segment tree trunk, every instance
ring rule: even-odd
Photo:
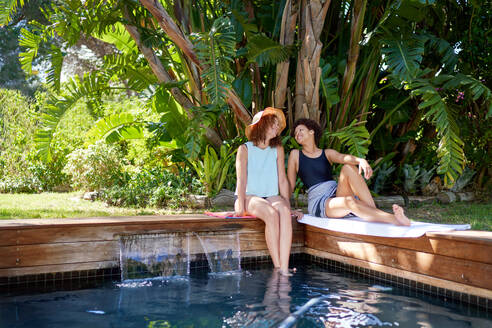
[[[342,90],[340,99],[342,99],[341,106],[341,110],[338,111],[338,117],[336,127],[341,128],[347,123],[347,112],[350,105],[352,93],[351,90],[355,75],[357,60],[359,55],[360,49],[359,45],[361,37],[364,17],[367,1],[368,0],[355,0],[352,15],[352,17],[350,47],[349,47],[347,63],[342,84]]]
[[[303,32],[301,36],[302,44],[298,57],[296,79],[295,112],[295,120],[304,117],[312,119],[319,123],[320,119],[319,100],[319,81],[321,77],[321,70],[319,63],[322,47],[320,36],[324,23],[327,11],[330,4],[330,0],[326,0],[323,5],[321,0],[309,0],[307,4],[302,9],[302,19],[301,28]]]
[[[282,19],[280,35],[280,44],[285,46],[293,44],[294,40],[298,9],[292,7],[292,0],[287,0],[284,9]],[[288,75],[290,62],[287,60],[277,64],[276,73],[276,84],[274,100],[274,107],[279,108],[284,108],[287,93]]]

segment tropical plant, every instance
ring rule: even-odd
[[[218,155],[212,147],[207,146],[202,160],[199,159],[196,161],[191,162],[200,180],[203,184],[206,192],[209,197],[213,197],[221,190],[228,173],[230,167],[233,162],[236,149],[230,149],[225,145],[221,145],[220,152]]]
[[[403,186],[405,191],[412,194],[416,192],[417,190],[418,185],[418,181],[420,177],[421,169],[419,165],[417,165],[413,166],[408,164],[404,164],[403,169],[402,169],[404,177]]]
[[[377,194],[378,194],[386,189],[389,184],[389,183],[391,176],[396,169],[396,166],[388,162],[385,162],[381,164],[381,165],[378,169],[374,171],[375,176],[374,182],[372,186],[372,190]]]

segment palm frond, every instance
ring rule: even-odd
[[[95,34],[94,36],[99,39],[105,42],[112,44],[119,50],[123,53],[126,54],[134,53],[138,53],[138,46],[123,25],[123,24],[118,22],[108,29],[107,29],[101,34]]]
[[[352,120],[351,124],[335,132],[325,132],[325,135],[329,137],[336,137],[341,141],[342,145],[348,148],[349,153],[355,156],[364,158],[367,154],[369,150],[369,146],[371,142],[369,133],[364,125],[356,120]]]
[[[86,134],[86,146],[94,143],[99,140],[104,139],[109,143],[121,140],[136,139],[142,139],[144,136],[141,126],[142,123],[137,121],[133,115],[129,113],[121,113],[119,114],[115,114],[104,117],[97,121],[94,125]]]
[[[19,56],[22,69],[28,74],[32,74],[32,64],[34,60],[37,55],[41,41],[42,41],[42,37],[22,27],[19,39],[19,46],[27,48],[27,51],[19,53]]]
[[[76,103],[85,97],[93,99],[94,103],[99,104],[99,98],[102,94],[107,92],[111,89],[108,85],[108,78],[100,74],[93,73],[85,75],[82,81],[77,75],[67,83],[67,96],[59,98],[53,97],[48,101],[44,111],[40,115],[40,125],[37,131],[34,139],[38,153],[41,159],[47,161],[51,161],[51,141],[58,125],[64,116],[73,106]]]
[[[442,58],[441,61],[443,65],[443,72],[450,73],[453,71],[458,61],[458,57],[455,52],[451,45],[445,40],[434,36],[429,34],[425,34],[428,38],[427,44],[429,48],[429,50],[433,51]]]
[[[188,121],[187,116],[183,109],[175,100],[167,89],[161,86],[153,96],[151,106],[155,112],[162,114],[160,122],[153,130],[154,134],[158,136],[161,141],[169,141],[173,139],[177,140],[180,144],[185,144],[187,136],[186,129],[189,124]]]
[[[127,81],[129,88],[138,92],[144,90],[150,85],[157,83],[157,79],[145,62],[141,62],[139,56],[136,54],[112,54],[104,57],[104,69],[113,73],[118,79]]]
[[[214,21],[211,30],[207,33],[201,33],[197,35],[195,48],[197,51],[200,61],[204,63],[207,68],[202,73],[202,78],[205,84],[204,89],[213,104],[223,103],[227,95],[227,90],[232,88],[231,84],[234,79],[230,65],[233,61],[235,53],[235,35],[233,27],[228,17],[220,17]]]
[[[8,24],[11,20],[11,16],[18,10],[18,5],[23,8],[24,4],[24,0],[0,0],[0,27]]]
[[[480,81],[470,76],[459,73],[454,76],[452,75],[442,74],[433,79],[433,84],[437,85],[441,88],[445,90],[455,90],[460,88],[464,91],[468,91],[471,95],[473,101],[477,101],[479,98],[483,99],[486,106],[488,106],[486,118],[492,116],[492,95],[491,90]]]
[[[63,62],[63,55],[60,48],[52,45],[50,55],[51,66],[48,70],[46,79],[48,84],[51,84],[55,90],[59,91],[60,89],[61,74]]]
[[[271,39],[264,35],[258,34],[250,38],[247,45],[248,51],[247,57],[249,62],[255,62],[261,67],[267,65],[274,65],[278,63],[282,62],[288,59],[290,55],[289,48]]]
[[[424,52],[425,38],[417,36],[408,39],[394,38],[382,40],[383,45],[382,52],[384,55],[384,60],[392,74],[396,78],[401,81],[412,81],[417,77]]]
[[[464,144],[459,135],[459,129],[456,120],[456,114],[452,107],[448,106],[440,95],[435,86],[425,79],[419,79],[410,85],[412,96],[419,96],[422,100],[418,108],[427,110],[424,116],[428,120],[435,125],[440,139],[437,151],[439,161],[439,165],[437,171],[438,174],[444,174],[444,181],[447,186],[451,186],[459,175],[462,173],[465,157],[463,148]]]

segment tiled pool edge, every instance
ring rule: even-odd
[[[327,255],[314,250],[306,249],[304,255],[308,262],[314,263],[326,268],[330,268],[339,271],[344,271],[353,273],[360,276],[374,279],[381,282],[387,283],[394,286],[405,288],[418,294],[423,294],[440,298],[469,304],[475,306],[492,313],[492,298],[486,297],[482,297],[468,293],[424,283],[417,280],[411,279],[398,275],[391,274],[361,266],[351,264],[340,257],[336,255],[330,254],[326,257],[322,257]]]

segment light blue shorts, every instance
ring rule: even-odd
[[[318,217],[326,217],[326,213],[325,208],[326,204],[326,200],[330,198],[336,197],[337,185],[337,181],[331,180],[316,184],[308,189],[308,211],[310,215]]]

